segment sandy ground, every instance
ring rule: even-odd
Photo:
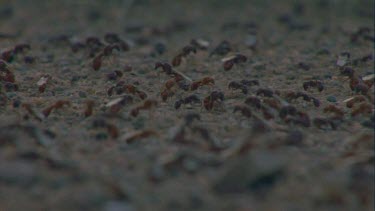
[[[255,1],[170,1],[162,0],[122,1],[26,1],[14,0],[0,3],[0,149],[0,210],[104,210],[108,211],[131,210],[373,210],[374,200],[374,18],[374,2],[369,0],[353,1]]]

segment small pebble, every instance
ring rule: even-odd
[[[337,102],[336,97],[334,96],[328,96],[327,99],[327,101],[332,102]]]

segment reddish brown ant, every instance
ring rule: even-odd
[[[228,70],[232,69],[232,68],[234,64],[238,64],[243,63],[247,61],[247,57],[241,54],[237,54],[237,55],[226,58],[223,59],[223,64],[224,70],[228,71]]]
[[[352,116],[356,116],[360,114],[371,114],[373,111],[373,106],[371,104],[364,102],[360,104],[356,107],[358,108],[353,109],[351,113]]]
[[[325,107],[323,111],[325,113],[331,112],[332,113],[336,116],[334,117],[342,118],[344,115],[344,111],[336,106],[334,105],[329,105]]]
[[[48,117],[53,110],[59,109],[63,107],[65,105],[70,106],[71,103],[68,101],[64,100],[60,100],[56,102],[52,105],[43,110],[42,112],[45,117]]]
[[[158,102],[156,100],[152,100],[150,99],[145,101],[143,101],[145,102],[141,105],[134,108],[130,111],[131,116],[135,117],[138,116],[140,110],[145,110],[150,109],[156,106],[157,106]]]
[[[9,70],[5,62],[1,60],[0,61],[0,81],[3,81],[13,83],[15,82],[15,77],[13,73]]]
[[[93,108],[95,104],[94,102],[95,101],[90,100],[86,101],[86,107],[84,112],[84,116],[87,117],[91,116],[93,112]]]
[[[303,83],[303,87],[305,91],[311,87],[315,87],[317,88],[319,92],[323,91],[324,87],[322,82],[320,81],[315,80],[313,81],[308,81]]]
[[[102,64],[102,59],[104,55],[102,54],[100,54],[96,56],[93,60],[92,66],[95,71],[96,69],[96,71],[100,69]]]
[[[356,96],[355,96],[344,101],[345,103],[346,101],[346,105],[348,108],[352,108],[354,104],[361,102],[367,101],[366,100],[366,98],[364,96],[360,95]]]
[[[191,82],[190,89],[191,90],[195,90],[204,85],[214,85],[215,83],[214,79],[210,77],[205,77],[200,80],[196,81],[192,83]]]
[[[180,65],[183,57],[187,57],[190,53],[194,53],[195,54],[197,52],[195,47],[193,46],[187,45],[189,46],[185,46],[182,50],[182,52],[178,54],[174,57],[172,61],[172,65],[175,66],[175,67]]]

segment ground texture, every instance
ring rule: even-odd
[[[242,210],[373,210],[374,196],[374,4],[371,0],[345,1],[324,0],[314,1],[168,1],[164,0],[120,1],[16,1],[0,2],[0,210]]]

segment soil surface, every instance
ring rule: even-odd
[[[374,2],[370,0],[273,1],[269,0],[173,1],[162,0],[116,1],[27,1],[16,0],[0,2],[0,210],[103,210],[107,211],[132,210],[374,210]]]

